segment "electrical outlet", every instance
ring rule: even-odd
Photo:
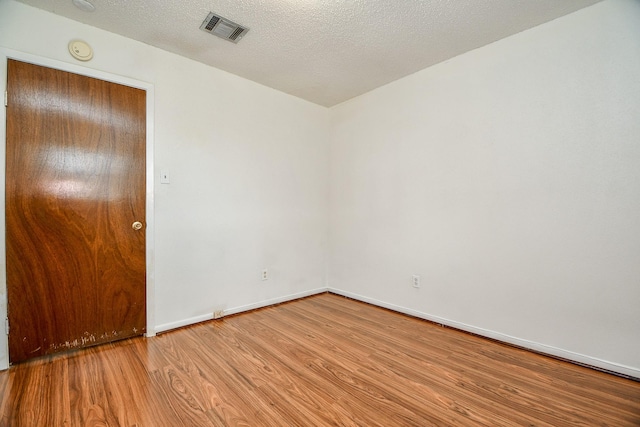
[[[219,319],[223,317],[224,317],[224,310],[220,310],[215,310],[213,313],[213,318],[215,319]]]
[[[420,288],[421,284],[421,279],[419,275],[413,275],[412,278],[412,286],[415,288]]]
[[[261,277],[263,281],[265,281],[269,279],[268,269],[263,269],[262,272]]]

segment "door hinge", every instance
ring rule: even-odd
[[[8,105],[8,91],[5,90],[4,95],[4,104],[6,108]]]
[[[9,325],[9,320],[7,317],[5,320],[5,329],[6,335],[9,335],[10,326]]]

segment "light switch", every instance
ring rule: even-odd
[[[162,170],[160,174],[160,183],[163,184],[168,184],[170,183],[169,174],[166,170]]]

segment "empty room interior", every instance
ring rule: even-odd
[[[7,321],[0,342],[0,426],[106,425],[111,426],[507,426],[640,425],[640,0],[523,0],[519,1],[247,0],[0,0],[0,88],[6,104],[0,111],[0,161],[5,167],[1,187],[0,316]]]

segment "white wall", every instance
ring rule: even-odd
[[[631,375],[640,376],[640,1],[610,0],[444,62],[333,108],[332,113],[330,224],[330,285],[339,292],[526,346]],[[420,290],[410,286],[413,273],[423,278]]]
[[[78,64],[67,52],[67,43],[74,38],[84,39],[94,47],[96,57],[86,67],[151,83],[155,89],[155,160],[155,212],[155,306],[151,307],[159,330],[210,317],[215,308],[231,312],[325,288],[328,214],[328,135],[329,113],[327,109],[218,70],[137,42],[8,0],[0,0],[0,47],[42,58]],[[0,311],[5,312],[6,295],[3,275],[0,290]],[[170,172],[171,184],[158,183],[161,169]],[[269,268],[270,280],[262,282],[259,276],[263,268]],[[0,344],[0,366],[6,363],[6,348]],[[4,248],[2,244],[0,270],[4,276]],[[4,91],[5,80],[0,78],[0,90]]]

